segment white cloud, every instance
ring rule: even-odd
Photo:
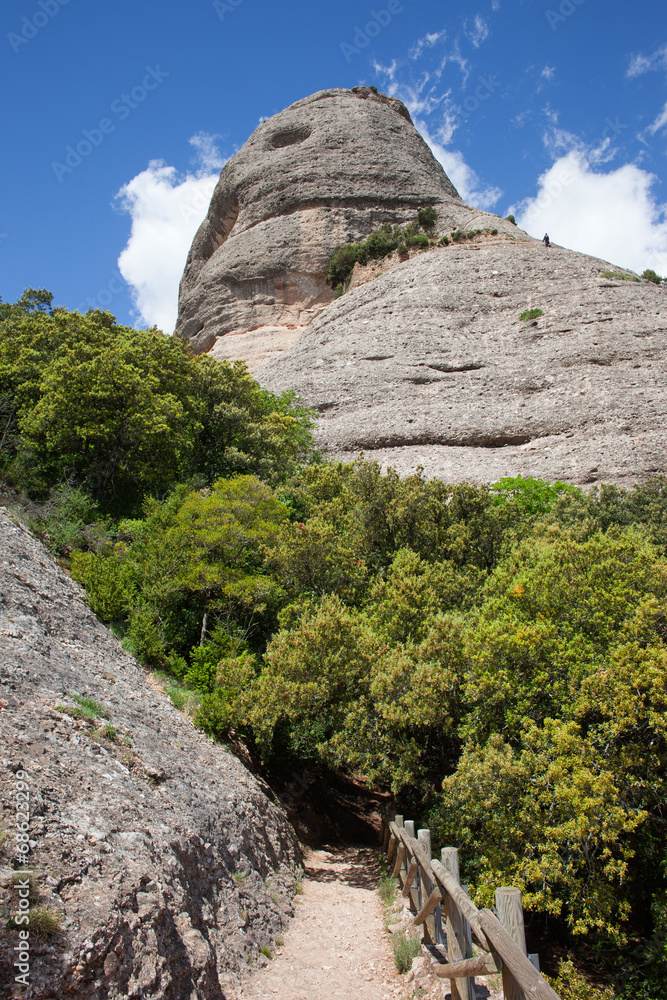
[[[554,242],[640,272],[649,266],[660,273],[667,272],[667,206],[656,202],[652,189],[657,177],[631,163],[606,173],[594,169],[598,162],[596,154],[576,149],[559,158],[539,179],[537,196],[509,209],[516,215],[519,225],[539,239],[546,230]]]
[[[166,332],[173,331],[176,321],[178,288],[189,248],[196,231],[205,216],[223,161],[214,143],[216,136],[199,133],[190,140],[197,153],[198,166],[195,172],[180,176],[176,168],[158,160],[151,161],[147,168],[122,187],[116,196],[121,209],[130,214],[132,221],[130,237],[118,260],[119,271],[131,287],[134,304],[141,321],[148,325],[155,325]]]
[[[414,44],[409,51],[409,55],[410,59],[415,60],[421,56],[426,48],[433,48],[437,43],[446,39],[446,33],[444,30],[439,32],[428,33]]]
[[[627,78],[634,78],[652,70],[657,70],[662,68],[667,69],[667,43],[657,50],[650,56],[639,54],[633,56],[626,72]]]
[[[474,19],[473,27],[469,30],[468,35],[474,47],[477,48],[489,37],[489,29],[487,24],[483,17],[479,14],[477,14]]]
[[[198,170],[198,175],[215,170],[220,171],[226,162],[215,142],[220,136],[204,132],[197,132],[189,141],[196,151],[196,159]]]
[[[549,66],[545,66],[541,72],[541,77],[548,81],[552,81],[555,76],[555,67]]]
[[[667,104],[666,102],[661,112],[649,127],[649,131],[654,135],[660,130],[666,126],[667,126]]]
[[[502,191],[495,187],[485,186],[475,172],[465,161],[463,155],[460,151],[447,149],[433,139],[424,121],[415,120],[415,124],[437,160],[441,163],[446,173],[464,200],[470,204],[485,209],[489,209],[493,207],[502,195]]]

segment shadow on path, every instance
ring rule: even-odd
[[[330,852],[336,868],[322,865],[321,851],[304,860],[304,873],[306,878],[315,882],[326,883],[338,882],[348,886],[372,890],[376,888],[380,874],[378,863],[378,852],[368,848],[360,847],[352,847],[341,850],[337,848],[330,848],[324,847],[323,851]]]

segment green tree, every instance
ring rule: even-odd
[[[589,742],[583,738],[576,723],[546,719],[542,728],[528,722],[516,749],[496,734],[483,746],[472,742],[465,747],[455,773],[444,780],[441,805],[432,812],[431,821],[440,840],[455,839],[469,860],[468,877],[474,877],[474,895],[479,904],[491,905],[496,886],[509,883],[522,889],[524,906],[564,917],[574,934],[584,934],[595,928],[623,943],[623,925],[630,913],[628,867],[633,855],[630,837],[645,816],[624,803],[615,773],[602,762]]]

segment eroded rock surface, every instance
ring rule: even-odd
[[[330,305],[287,352],[263,367],[257,378],[274,392],[294,388],[305,403],[319,410],[318,441],[329,454],[351,461],[363,448],[366,457],[390,464],[406,475],[422,464],[426,474],[450,480],[494,481],[503,476],[529,475],[581,484],[607,480],[627,485],[665,470],[667,411],[667,290],[646,282],[610,280],[603,272],[619,270],[606,262],[557,247],[549,249],[516,230],[517,240],[503,238],[427,251],[357,287]],[[545,314],[532,322],[520,321],[520,313],[538,307]]]
[[[16,913],[17,895],[11,884],[15,862],[15,771],[21,767],[28,771],[31,803],[31,859],[41,905],[62,916],[61,933],[43,938],[31,932],[30,987],[18,995],[33,998],[221,1000],[248,969],[249,960],[262,963],[261,945],[269,947],[293,911],[292,896],[298,857],[297,841],[283,814],[239,761],[193,728],[160,691],[151,689],[144,672],[86,607],[80,591],[25,528],[14,523],[0,507],[0,767],[1,823],[8,836],[0,847],[1,923]],[[0,939],[0,997],[12,996],[14,952],[19,935],[3,930]],[[89,725],[57,709],[64,704],[76,709],[75,695],[92,698],[109,716]]]
[[[259,368],[269,354],[282,350],[286,331],[306,326],[334,297],[324,278],[331,253],[344,242],[361,239],[386,222],[403,224],[413,219],[420,206],[436,204],[445,225],[470,212],[411,122],[408,111],[398,100],[374,93],[366,87],[353,90],[324,90],[300,101],[260,125],[240,151],[224,167],[206,218],[192,244],[180,288],[178,332],[200,351],[209,351],[219,338],[231,334],[246,334],[263,329],[263,351],[253,365]],[[220,346],[218,356],[230,357],[229,348],[246,348],[238,341]]]

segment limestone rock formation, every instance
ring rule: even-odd
[[[284,349],[334,296],[324,280],[329,256],[342,243],[363,238],[384,223],[406,223],[426,204],[436,204],[444,219],[464,207],[456,191],[411,122],[407,109],[398,101],[358,87],[353,91],[338,89],[322,91],[300,101],[260,125],[240,151],[224,166],[207,215],[195,238],[181,283],[177,331],[200,351],[211,351],[216,357],[253,357],[256,367],[273,354]]]
[[[31,929],[29,986],[19,994],[34,999],[77,997],[95,1000],[150,998],[157,1000],[225,1000],[227,985],[248,970],[248,959],[262,963],[261,946],[270,947],[290,914],[298,855],[296,839],[282,812],[237,759],[205,738],[148,681],[145,673],[87,608],[79,590],[24,527],[15,524],[0,507],[0,613],[3,654],[0,664],[0,824],[7,837],[0,839],[0,904],[4,929],[0,940],[0,997],[13,996],[16,931],[5,931],[6,919],[17,914],[16,868],[16,771],[22,767],[29,775],[31,865],[37,904],[61,916],[60,933],[45,938]],[[61,706],[77,709],[75,696],[91,698],[108,715],[91,724],[67,714]]]
[[[390,464],[406,475],[422,465],[426,474],[454,481],[492,482],[503,476],[532,476],[581,484],[609,481],[627,485],[665,470],[667,454],[667,290],[647,282],[608,279],[603,273],[618,270],[606,262],[532,240],[499,237],[427,251],[345,294],[322,313],[290,350],[261,369],[257,378],[272,391],[295,389],[304,402],[319,410],[318,441],[327,453],[350,461],[363,449],[367,458]],[[542,317],[523,322],[519,315],[532,308],[542,309]]]

